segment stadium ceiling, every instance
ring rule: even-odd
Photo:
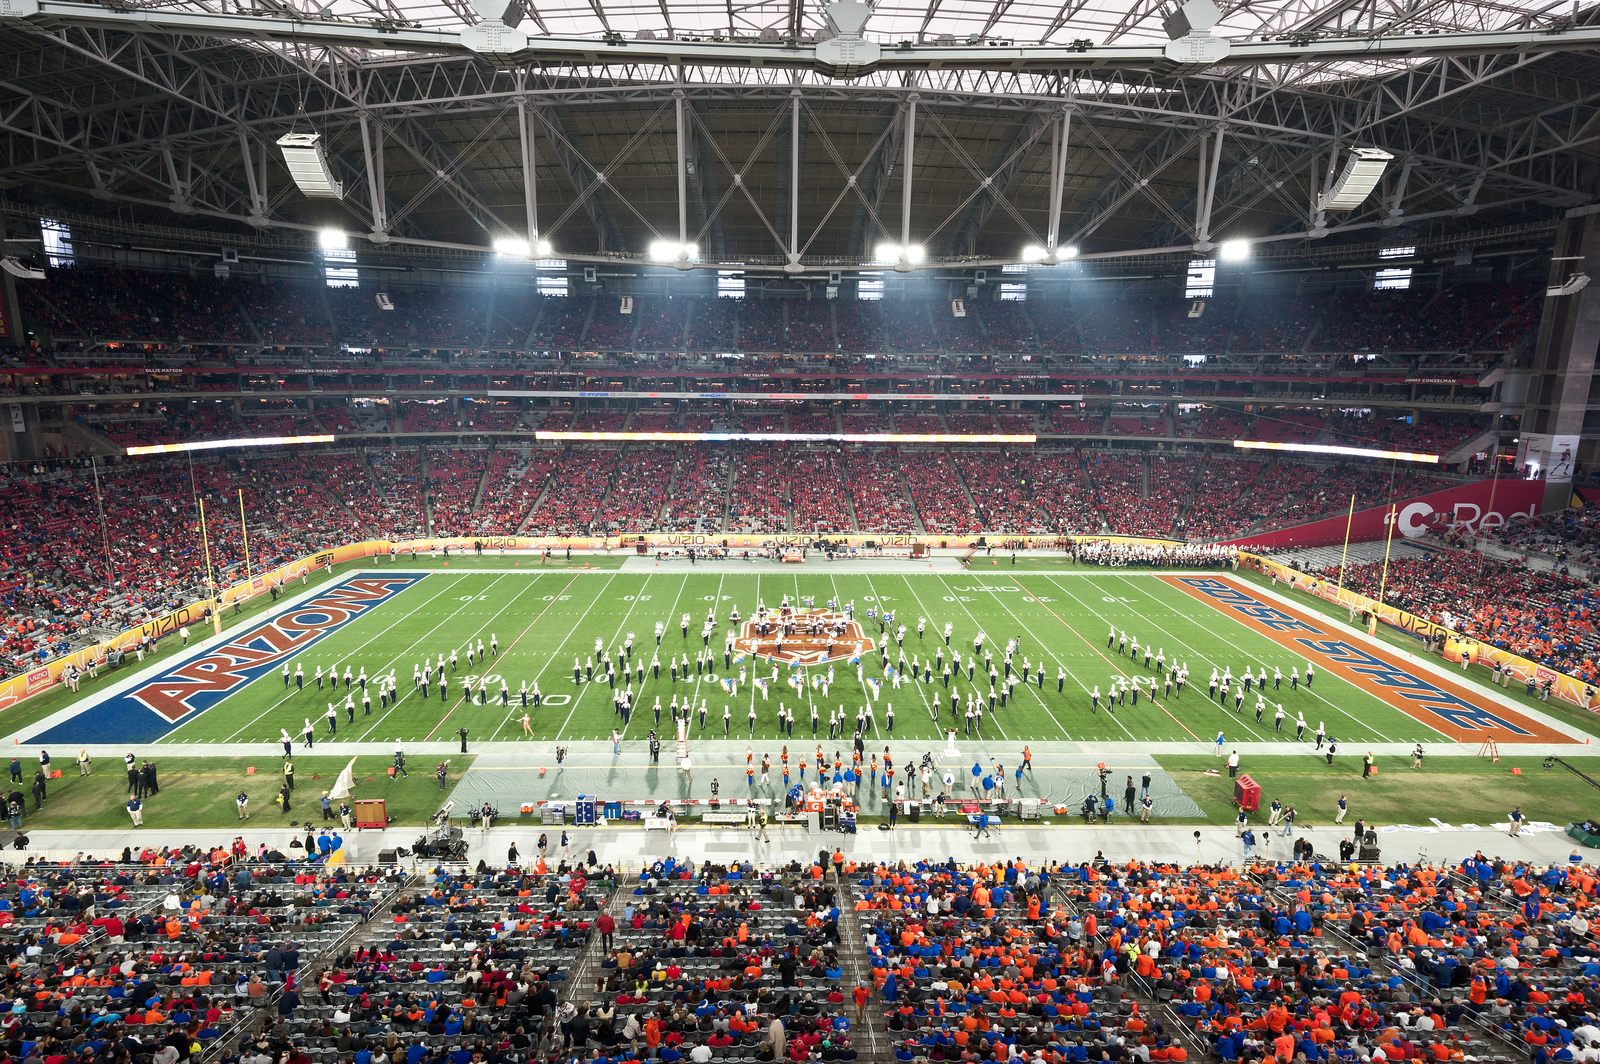
[[[1247,0],[1215,13],[1140,0],[882,0],[876,5],[716,0],[228,0],[0,0],[0,159],[7,212],[97,214],[129,231],[181,231],[197,242],[315,245],[310,231],[334,225],[388,247],[477,252],[504,238],[538,236],[568,261],[646,262],[651,243],[695,244],[698,265],[807,272],[864,266],[884,242],[926,247],[926,266],[1016,263],[1025,247],[1074,247],[1083,258],[1207,253],[1223,238],[1309,249],[1403,233],[1407,244],[1500,230],[1518,235],[1600,197],[1600,5],[1431,0]],[[290,184],[274,141],[286,131],[321,133],[344,201],[306,200]],[[1316,209],[1351,147],[1383,147],[1397,157],[1366,204],[1344,215]]]

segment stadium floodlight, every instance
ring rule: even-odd
[[[1321,211],[1350,211],[1360,206],[1377,185],[1394,156],[1382,148],[1353,148],[1343,169],[1332,187],[1321,199],[1318,206]]]
[[[1057,247],[1054,253],[1054,257],[1057,262],[1061,262],[1071,259],[1076,258],[1079,253],[1079,249],[1073,245],[1065,245]]]
[[[343,184],[333,179],[320,134],[314,133],[289,133],[278,138],[277,142],[292,180],[303,194],[312,198],[342,199],[344,194]]]
[[[673,240],[657,240],[651,242],[648,248],[648,256],[651,261],[662,263],[676,263],[685,264],[698,259],[698,245],[692,242],[681,243]]]
[[[334,228],[327,228],[319,231],[319,245],[323,251],[344,251],[349,249],[349,238],[347,233],[342,230]]]
[[[892,265],[899,271],[923,263],[926,258],[926,250],[924,246],[917,244],[902,245],[890,242],[881,242],[874,248],[874,261],[883,264]]]
[[[1023,247],[1020,254],[1021,260],[1026,263],[1036,263],[1045,261],[1049,255],[1048,250],[1039,245],[1030,244]]]
[[[1223,241],[1217,246],[1218,257],[1223,261],[1237,262],[1249,259],[1251,252],[1251,246],[1248,240],[1236,238]]]

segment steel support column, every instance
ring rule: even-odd
[[[688,242],[688,203],[687,192],[688,160],[686,98],[681,88],[674,91],[675,126],[676,132],[676,161],[679,258],[685,258],[684,249]]]
[[[801,108],[801,91],[797,88],[791,93],[790,169],[789,208],[789,230],[787,256],[790,263],[799,263],[799,232],[800,144],[802,123]]]
[[[913,161],[917,105],[921,95],[913,92],[907,99],[903,145],[901,225],[900,243],[902,260],[905,260],[910,246],[912,192],[913,186]]]
[[[1203,184],[1197,206],[1195,236],[1197,243],[1209,243],[1211,222],[1213,211],[1218,174],[1220,169],[1225,131],[1225,127],[1219,126],[1216,130],[1208,162],[1202,147],[1200,173]]]
[[[388,227],[383,185],[382,162],[383,152],[381,139],[375,140],[371,122],[366,114],[362,113],[359,117],[362,145],[365,163],[372,227],[371,231],[374,238],[386,238]],[[381,137],[381,124],[376,133]]]
[[[517,109],[521,167],[522,171],[525,214],[525,235],[531,256],[538,257],[539,230],[537,212],[535,136],[525,98],[518,97]]]
[[[1059,241],[1060,222],[1065,191],[1066,168],[1070,139],[1073,108],[1069,106],[1063,108],[1059,125],[1053,133],[1051,161],[1051,186],[1045,245],[1046,252],[1053,257]]]

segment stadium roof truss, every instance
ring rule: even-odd
[[[857,41],[816,5],[725,0],[492,0],[201,0],[0,0],[0,164],[10,212],[85,209],[152,226],[183,214],[238,242],[341,225],[379,244],[479,252],[504,235],[544,237],[569,261],[641,261],[651,241],[698,245],[701,261],[681,264],[801,271],[864,265],[879,242],[926,245],[929,265],[1015,263],[1023,245],[1081,248],[1083,258],[1189,253],[1231,236],[1282,244],[1450,224],[1526,226],[1595,200],[1600,166],[1600,23],[1593,7],[1431,0],[1267,0],[1228,7],[1197,50],[1162,27],[1174,8],[1148,0],[880,0]],[[288,181],[274,142],[285,131],[320,132],[345,202],[307,202]],[[1351,147],[1382,146],[1397,157],[1360,209],[1334,216],[1316,208]]]

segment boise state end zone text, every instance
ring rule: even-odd
[[[366,613],[422,579],[422,574],[388,574],[381,576],[353,578],[332,587],[217,646],[174,663],[158,675],[105,700],[38,736],[37,742],[149,742],[160,738],[189,716],[204,711]]]
[[[1504,731],[1520,736],[1532,736],[1530,732],[1481,707],[1474,705],[1391,662],[1385,660],[1300,617],[1296,617],[1253,596],[1232,584],[1214,578],[1178,578],[1178,582],[1227,608],[1277,632],[1290,634],[1294,643],[1327,662],[1364,677],[1402,701],[1400,707],[1427,723],[1425,712],[1454,727],[1474,731]]]

